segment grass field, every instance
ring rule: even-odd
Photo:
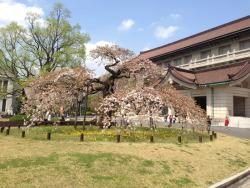
[[[151,143],[139,142],[135,143],[131,142],[124,143],[106,142],[79,142],[78,139],[56,139],[49,141],[42,139],[27,136],[25,139],[21,138],[17,130],[11,130],[12,135],[6,136],[0,133],[0,187],[105,187],[109,188],[116,187],[201,187],[206,187],[226,177],[236,173],[250,166],[250,144],[249,140],[243,140],[219,134],[218,139],[212,142],[198,143],[188,143],[180,144],[163,142],[150,144]]]

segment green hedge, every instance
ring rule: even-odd
[[[20,121],[25,121],[23,120],[27,118],[27,116],[25,115],[15,115],[11,117],[10,116],[9,121],[15,122]]]

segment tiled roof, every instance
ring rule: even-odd
[[[250,28],[250,16],[249,16],[227,23],[211,29],[205,31],[191,36],[177,41],[163,46],[146,51],[140,53],[140,54],[143,58],[148,59],[154,58],[160,56],[171,53],[178,50],[185,49],[185,48],[193,46],[206,42],[226,36],[227,36],[234,33],[245,30]]]
[[[250,60],[246,60],[241,62],[220,67],[212,68],[204,70],[199,70],[195,71],[189,70],[185,70],[180,68],[174,67],[169,65],[168,70],[166,76],[171,75],[177,79],[185,83],[190,84],[197,86],[202,86],[214,84],[219,83],[230,83],[238,80],[250,74]]]

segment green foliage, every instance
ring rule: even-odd
[[[21,112],[21,108],[24,100],[23,97],[24,96],[19,96],[15,98],[14,107],[14,113],[17,114]]]
[[[72,25],[69,21],[70,15],[70,11],[64,7],[61,3],[56,3],[53,8],[49,15],[46,19],[46,25],[40,23],[39,18],[35,15],[29,15],[28,20],[29,26],[36,26],[29,31],[36,36],[36,40],[32,39],[30,42],[34,45],[40,46],[39,50],[35,49],[35,57],[40,59],[40,69],[41,73],[53,71],[58,67],[75,67],[79,66],[84,63],[85,57],[85,43],[89,41],[89,37],[86,33],[81,33],[81,29],[78,24]]]
[[[24,119],[27,119],[27,116],[26,115],[22,115],[18,114],[20,115],[15,115],[9,118],[9,121],[13,122],[24,121]]]
[[[46,18],[42,18],[40,15],[32,13],[27,13],[27,29],[16,23],[12,23],[0,29],[0,66],[1,74],[14,81],[18,86],[18,90],[15,92],[21,92],[23,87],[26,85],[26,81],[30,79],[30,77],[36,77],[39,73],[42,74],[52,71],[59,67],[76,67],[82,65],[85,60],[85,44],[89,41],[89,37],[86,33],[82,33],[79,24],[73,25],[70,21],[70,12],[60,3],[56,3],[50,13]],[[42,23],[41,20],[45,20]]]

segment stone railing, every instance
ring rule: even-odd
[[[250,48],[248,49],[246,49],[237,51],[235,50],[231,52],[229,52],[225,54],[215,56],[215,55],[212,56],[205,59],[196,60],[196,59],[191,61],[191,62],[187,64],[183,64],[179,66],[179,67],[187,69],[191,69],[195,68],[202,67],[219,64],[231,61],[236,60],[247,58],[250,58]]]

